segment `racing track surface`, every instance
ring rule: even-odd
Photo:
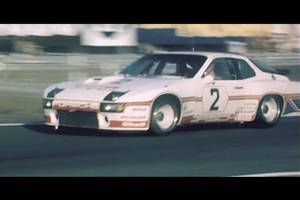
[[[0,127],[0,176],[112,176],[137,176],[141,177],[148,176],[229,176],[263,173],[299,171],[299,117],[282,118],[277,127],[266,129],[261,129],[245,124],[236,124],[232,125],[222,124],[199,125],[180,128],[167,137],[156,137],[134,132],[128,133],[102,133],[95,130],[64,128],[55,133],[52,127],[42,125],[32,126],[20,126]]]

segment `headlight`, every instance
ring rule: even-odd
[[[125,104],[111,103],[101,103],[100,106],[100,111],[103,112],[123,112],[124,108],[125,108]]]
[[[43,99],[43,108],[47,108],[51,109],[53,105],[53,100],[45,99]]]
[[[128,92],[116,92],[114,91],[110,93],[103,99],[106,101],[115,101],[119,99],[119,97],[120,97]]]

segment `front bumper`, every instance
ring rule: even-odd
[[[100,112],[100,102],[92,102],[55,100],[54,99],[52,108],[44,108],[44,113],[45,123],[48,125],[57,127],[62,126],[72,127],[93,128],[107,130],[148,130],[150,123],[151,102],[127,102],[125,106],[124,111],[119,113],[113,112]]]

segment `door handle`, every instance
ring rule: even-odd
[[[243,89],[243,86],[235,86],[234,89]]]

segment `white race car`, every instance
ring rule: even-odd
[[[46,124],[57,127],[64,126],[94,128],[104,130],[132,130],[145,131],[151,129],[153,134],[166,135],[176,127],[191,123],[226,122],[249,122],[253,121],[260,125],[269,126],[275,125],[283,114],[299,111],[299,82],[293,82],[272,68],[258,64],[244,56],[236,54],[208,52],[161,52],[146,54],[117,74],[112,76],[104,77],[94,77],[79,81],[65,82],[48,87],[44,92],[43,101],[44,116]]]

